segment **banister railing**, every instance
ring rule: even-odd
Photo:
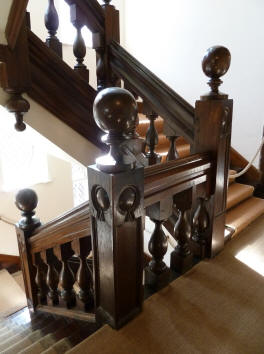
[[[151,105],[153,110],[158,114],[165,119],[169,126],[180,135],[184,136],[192,144],[194,137],[194,108],[161,80],[130,54],[116,42],[112,42],[109,47],[110,51],[110,66],[115,74],[127,82],[134,91]]]

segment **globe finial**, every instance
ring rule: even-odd
[[[226,74],[230,66],[231,59],[231,55],[229,51],[226,47],[220,46],[215,46],[208,49],[202,61],[202,67],[204,74],[210,78],[208,84],[212,90],[207,94],[201,97],[204,99],[221,99],[229,97],[225,94],[219,92],[219,87],[222,83],[221,77]]]
[[[38,198],[36,193],[34,190],[30,189],[24,189],[19,191],[16,195],[15,199],[15,203],[17,207],[21,212],[22,218],[19,222],[19,227],[24,230],[29,231],[31,231],[40,225],[40,220],[34,217],[35,213],[34,210],[37,206],[38,202]]]
[[[94,118],[96,123],[100,129],[107,133],[103,138],[103,141],[110,146],[110,150],[109,154],[96,160],[97,167],[102,171],[109,172],[119,172],[131,168],[135,161],[131,161],[131,156],[130,158],[122,151],[121,144],[126,140],[134,136],[136,127],[138,122],[138,115],[137,104],[132,94],[128,91],[124,89],[116,87],[111,88],[107,88],[99,92],[95,99],[93,108]]]

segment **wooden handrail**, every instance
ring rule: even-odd
[[[14,49],[20,32],[20,30],[24,20],[24,15],[27,7],[28,1],[29,0],[14,0],[11,7],[6,27],[5,32],[6,37],[8,45],[10,49]]]
[[[109,47],[110,51],[110,65],[115,74],[128,82],[130,87],[152,106],[153,110],[163,118],[165,119],[168,124],[178,135],[182,135],[192,144],[194,137],[194,108],[142,64],[131,55],[116,42],[112,42]]]
[[[202,154],[197,154],[181,159],[167,162],[162,164],[146,167],[144,170],[144,206],[146,207],[159,201],[164,197],[178,193],[195,185],[208,182],[208,175],[213,166],[211,158],[209,154],[206,153]],[[89,202],[85,202],[79,206],[69,211],[50,222],[37,228],[29,240],[31,248],[31,252],[35,253],[45,249],[51,248],[58,244],[61,244],[73,241],[76,238],[81,238],[90,235],[90,221]]]
[[[97,92],[57,55],[50,49],[30,30],[28,35],[29,41],[29,56],[32,85],[28,92],[29,96],[73,129],[100,148],[105,150],[106,146],[101,141],[102,132],[97,126],[94,121],[92,107]]]
[[[70,5],[76,4],[75,5],[81,10],[85,24],[90,30],[91,32],[95,33],[100,32],[98,33],[104,34],[105,29],[104,24],[105,17],[103,9],[97,1],[98,0],[64,0]]]

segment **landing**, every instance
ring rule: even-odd
[[[264,278],[260,273],[264,274],[264,217],[262,217],[227,244],[224,251],[214,259],[201,262],[191,269],[188,273],[174,281],[169,286],[145,301],[143,313],[119,331],[115,331],[106,325],[69,353],[132,354],[149,354],[200,353],[204,354],[223,353],[255,354],[263,353],[264,343],[263,329],[264,301]],[[235,255],[244,261],[259,272],[252,269],[237,259]]]

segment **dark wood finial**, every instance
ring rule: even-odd
[[[112,87],[100,91],[95,100],[93,108],[94,118],[98,127],[108,134],[103,137],[103,141],[110,146],[110,150],[109,154],[96,160],[97,167],[102,171],[111,173],[124,171],[133,168],[135,165],[135,159],[133,160],[131,156],[127,156],[122,150],[121,145],[124,141],[135,135],[135,131],[138,120],[138,115],[137,104],[132,94],[128,91],[122,88]]]
[[[47,46],[51,48],[53,50],[61,57],[62,57],[62,45],[60,41],[58,39],[56,35],[59,25],[59,19],[57,11],[54,4],[54,0],[49,0],[48,3],[48,7],[46,11],[44,19],[46,28],[47,28],[49,36],[46,40],[46,42]]]
[[[15,115],[16,120],[15,129],[18,131],[23,131],[26,129],[26,125],[23,121],[24,114],[29,111],[30,105],[28,101],[22,97],[21,93],[13,93],[10,98],[7,102],[5,106],[5,107],[10,113],[14,113]]]
[[[211,90],[209,93],[201,97],[203,99],[223,99],[228,97],[227,95],[220,92],[219,87],[222,83],[221,77],[226,74],[230,66],[231,59],[231,55],[229,51],[226,47],[220,46],[215,46],[208,49],[202,61],[202,67],[204,74],[210,78],[208,85],[210,86]]]
[[[103,0],[105,6],[106,5],[110,5],[110,4],[112,0]]]
[[[34,190],[30,189],[24,189],[19,191],[16,195],[15,199],[15,203],[18,209],[21,211],[22,218],[19,222],[19,227],[24,230],[27,231],[32,231],[37,227],[40,225],[40,221],[35,216],[34,218],[35,213],[34,210],[37,206],[38,202],[38,198],[36,193]]]

